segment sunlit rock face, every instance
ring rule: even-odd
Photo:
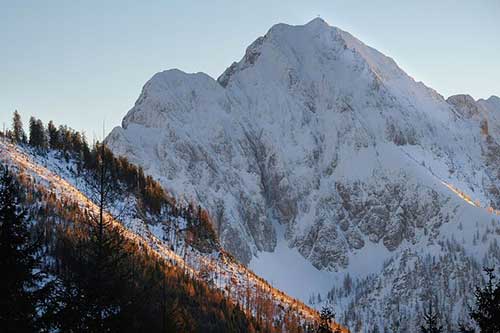
[[[449,183],[472,195],[485,206],[500,207],[500,158],[498,152],[500,121],[500,103],[498,97],[477,101],[468,96],[454,96],[446,100],[436,92],[410,77],[390,58],[367,46],[346,32],[316,19],[303,26],[276,25],[250,45],[241,61],[234,63],[216,80],[203,73],[188,74],[178,70],[170,70],[158,73],[146,83],[135,105],[123,119],[122,126],[114,129],[106,139],[113,152],[126,156],[160,181],[170,191],[200,203],[210,211],[224,246],[245,264],[262,251],[272,252],[281,237],[317,268],[333,271],[349,267],[351,254],[361,252],[372,244],[381,244],[389,251],[395,251],[402,243],[415,244],[425,240],[431,242],[441,235],[441,226],[459,219],[459,214],[450,198],[457,196],[442,183]]]

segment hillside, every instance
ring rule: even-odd
[[[218,299],[225,298],[229,308],[234,308],[247,316],[247,326],[243,331],[280,331],[300,332],[314,324],[318,319],[318,313],[301,302],[274,288],[264,280],[239,263],[217,245],[217,241],[209,241],[210,246],[199,246],[207,243],[206,233],[194,234],[180,230],[187,230],[195,218],[185,212],[190,209],[169,196],[159,212],[138,210],[138,194],[120,200],[121,204],[114,205],[108,216],[129,241],[143,249],[148,257],[160,260],[176,274],[184,274],[207,290]],[[50,202],[52,206],[61,207],[63,215],[75,209],[85,211],[98,211],[95,201],[90,200],[92,193],[87,182],[83,181],[82,172],[79,168],[78,158],[60,150],[41,151],[26,145],[14,145],[3,140],[0,144],[0,161],[15,172],[31,198],[40,198],[29,205],[34,211]],[[215,327],[218,332],[234,322],[219,317],[220,322]],[[210,307],[215,305],[208,305],[207,313],[216,310]],[[195,312],[189,314],[194,318],[200,317]],[[53,220],[57,217],[48,215],[48,219]],[[41,224],[44,220],[40,217],[37,223]],[[70,219],[67,223],[79,223]],[[189,299],[189,294],[180,296]],[[201,323],[195,323],[195,327]]]

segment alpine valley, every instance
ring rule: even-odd
[[[302,26],[277,24],[248,47],[243,58],[229,66],[217,80],[203,73],[188,74],[176,69],[157,73],[144,86],[136,103],[123,119],[121,127],[114,128],[105,141],[115,155],[123,155],[162,184],[166,190],[187,203],[195,201],[208,210],[224,249],[275,286],[315,307],[332,304],[337,314],[337,320],[355,332],[415,332],[419,326],[424,306],[433,299],[443,319],[446,332],[456,330],[460,321],[467,321],[469,304],[474,285],[483,280],[482,266],[500,265],[500,98],[493,96],[486,100],[475,100],[467,95],[452,96],[446,99],[437,92],[407,75],[394,61],[345,32],[317,18]]]

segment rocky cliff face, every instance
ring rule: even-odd
[[[454,195],[442,182],[453,184],[481,201],[481,205],[499,207],[497,154],[500,120],[499,98],[477,101],[467,96],[453,96],[446,100],[433,90],[414,80],[401,70],[393,60],[365,45],[348,33],[316,19],[303,26],[276,25],[249,46],[242,60],[233,64],[216,80],[202,73],[190,74],[175,70],[158,73],[145,85],[135,105],[107,138],[107,142],[113,151],[127,156],[157,178],[172,192],[194,198],[210,210],[225,247],[243,262],[248,263],[261,251],[273,251],[277,242],[277,225],[285,226],[285,240],[319,269],[336,270],[348,267],[350,254],[364,248],[367,244],[380,242],[391,252],[403,242],[416,242],[422,233],[431,238],[439,234],[439,226],[457,218],[453,212],[442,210],[449,197]]]

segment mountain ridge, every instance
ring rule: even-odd
[[[178,70],[164,72],[147,82],[135,105],[124,119],[124,126],[113,129],[106,141],[116,154],[122,154],[139,164],[171,191],[194,198],[208,208],[215,222],[224,247],[240,260],[264,275],[277,276],[291,268],[280,266],[281,256],[293,255],[307,271],[306,278],[317,282],[300,291],[294,288],[286,290],[305,300],[313,293],[325,293],[347,273],[360,278],[382,270],[384,261],[407,250],[416,251],[433,244],[444,244],[433,249],[435,256],[448,249],[444,245],[449,237],[464,238],[471,256],[481,253],[463,231],[483,227],[498,218],[495,212],[500,208],[500,160],[500,108],[495,97],[478,101],[450,96],[447,101],[439,93],[410,77],[394,61],[342,31],[316,19],[303,26],[276,25],[248,47],[242,59],[234,63],[216,80],[204,74],[184,74]],[[326,287],[325,276],[331,277],[330,287]],[[477,211],[477,221],[466,220],[474,216]],[[288,284],[284,278],[277,284]]]

